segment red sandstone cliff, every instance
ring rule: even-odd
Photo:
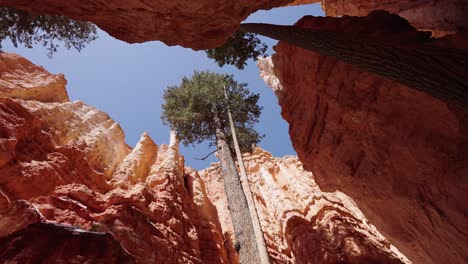
[[[304,170],[302,165],[296,157],[288,156],[281,158],[275,158],[269,153],[257,147],[252,154],[244,155],[244,159],[248,176],[272,263],[385,263],[409,263],[408,259],[399,252],[388,240],[384,238],[362,213],[350,197],[338,191],[328,193],[321,190],[315,182],[313,174]],[[219,164],[217,163],[199,173],[206,184],[208,197],[218,210],[223,231],[232,235],[233,230],[227,205],[227,199],[223,190],[224,183],[220,174]]]
[[[216,210],[206,198],[204,186],[196,172],[184,167],[183,157],[178,154],[177,144],[173,141],[170,146],[157,147],[148,135],[144,134],[134,150],[125,145],[123,131],[108,115],[79,101],[71,102],[66,101],[65,81],[62,75],[52,75],[17,55],[2,53],[0,63],[1,92],[0,108],[0,259],[5,262],[49,263],[53,261],[75,261],[79,263],[195,263],[228,263]],[[197,184],[198,188],[191,188],[188,184]]]
[[[326,191],[341,191],[352,197],[371,222],[399,249],[415,263],[464,263],[468,257],[468,224],[466,203],[468,190],[468,114],[466,110],[454,107],[428,95],[330,58],[280,42],[275,48],[276,53],[272,61],[264,60],[259,62],[261,74],[278,95],[283,117],[289,124],[289,132],[295,149],[306,170],[312,171],[319,186]],[[306,17],[297,22],[298,26],[316,29],[356,32],[401,45],[424,42],[428,44],[433,43],[426,36],[389,17],[374,16],[365,18],[322,18]],[[433,44],[442,45],[457,44],[459,48],[466,47],[462,38],[442,39]]]

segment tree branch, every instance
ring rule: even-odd
[[[204,157],[202,158],[196,158],[194,159],[201,160],[205,160],[211,155],[220,149],[217,149],[219,148],[216,149]]]

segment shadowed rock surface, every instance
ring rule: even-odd
[[[15,233],[0,239],[0,259],[4,262],[8,263],[17,261],[20,263],[111,263],[120,263],[125,264],[136,263],[134,259],[130,256],[110,234],[106,233],[91,232],[68,226],[49,223],[35,223]]]

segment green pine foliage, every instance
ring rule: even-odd
[[[216,129],[214,121],[215,111],[220,120],[222,130],[231,144],[229,123],[227,111],[229,104],[238,136],[240,147],[243,152],[248,151],[264,137],[254,130],[253,127],[259,120],[262,108],[257,104],[259,99],[259,94],[251,93],[248,89],[246,83],[239,83],[235,81],[232,75],[218,74],[206,71],[197,72],[190,78],[184,77],[180,86],[172,86],[168,87],[163,96],[165,103],[162,105],[163,109],[162,120],[164,124],[168,125],[177,132],[179,138],[184,145],[188,145],[208,141],[212,147],[216,145]],[[225,100],[223,86],[226,86],[228,90],[229,101]]]
[[[73,48],[80,51],[84,48],[86,44],[97,39],[96,26],[91,23],[73,20],[64,16],[54,15],[43,15],[35,14],[12,8],[6,7],[0,8],[0,52],[2,47],[1,44],[3,40],[9,39],[16,48],[20,43],[28,48],[32,48],[34,44],[41,44],[47,48],[49,57],[58,50],[61,42],[67,49]]]
[[[215,60],[221,68],[226,64],[233,65],[239,69],[243,69],[247,64],[247,60],[250,59],[257,60],[257,57],[262,56],[266,56],[267,45],[261,42],[261,40],[257,38],[255,34],[251,33],[237,32],[230,38],[229,38],[223,46],[213,49],[207,50],[206,52],[208,57]]]

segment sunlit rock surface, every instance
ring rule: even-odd
[[[0,63],[0,97],[20,98],[25,100],[32,99],[44,102],[64,102],[69,101],[65,87],[66,81],[63,75],[61,74],[54,75],[49,73],[43,68],[32,63],[19,55],[14,54],[10,54],[7,56],[1,56]]]
[[[314,173],[315,179],[322,190],[333,192],[339,190],[351,196],[366,216],[403,254],[416,263],[465,263],[468,258],[468,205],[468,119],[467,111],[441,101],[423,93],[325,56],[281,42],[276,46],[272,61],[264,60],[259,63],[262,77],[272,86],[278,96],[283,118],[289,123],[289,132],[294,147],[305,169]],[[428,37],[389,17],[374,16],[362,19],[350,18],[303,18],[297,24],[302,27],[340,31],[357,32],[392,43],[409,46],[413,43],[431,43]],[[466,47],[462,38],[451,37],[439,40],[432,44],[447,45],[456,44],[459,48]]]
[[[304,170],[297,157],[289,156],[282,158],[275,158],[269,153],[257,147],[253,153],[244,156],[245,163],[248,176],[270,256],[273,263],[410,263],[388,240],[386,240],[366,218],[350,198],[346,195],[338,191],[327,193],[322,191],[315,182],[313,174]],[[227,204],[227,199],[223,191],[224,185],[220,172],[219,164],[213,164],[210,168],[204,169],[200,174],[206,185],[209,198],[218,210],[224,233],[232,234],[233,231]]]
[[[201,1],[187,0],[164,1],[120,0],[38,0],[34,1],[26,0],[0,0],[0,6],[10,6],[30,11],[45,13],[66,15],[71,18],[92,22],[113,36],[130,43],[158,40],[162,41],[168,45],[179,45],[195,49],[213,48],[222,45],[225,41],[238,27],[240,23],[252,13],[261,9],[269,9],[288,4],[294,0],[257,0],[253,1],[239,0],[205,0]]]
[[[28,100],[0,97],[0,260],[14,263],[49,263],[53,261],[74,261],[78,263],[222,263],[228,262],[216,210],[206,197],[204,186],[196,172],[184,166],[183,158],[178,152],[177,142],[173,141],[169,146],[163,145],[158,148],[147,134],[143,134],[139,143],[133,150],[125,144],[123,131],[108,115],[79,101],[67,103],[63,76],[50,74],[17,55],[2,53],[2,58],[10,66],[0,68],[1,83],[10,85],[7,89],[21,89],[21,97],[13,92],[2,95],[29,99]],[[56,97],[51,96],[50,86],[55,86]],[[50,94],[45,100],[43,93]]]

